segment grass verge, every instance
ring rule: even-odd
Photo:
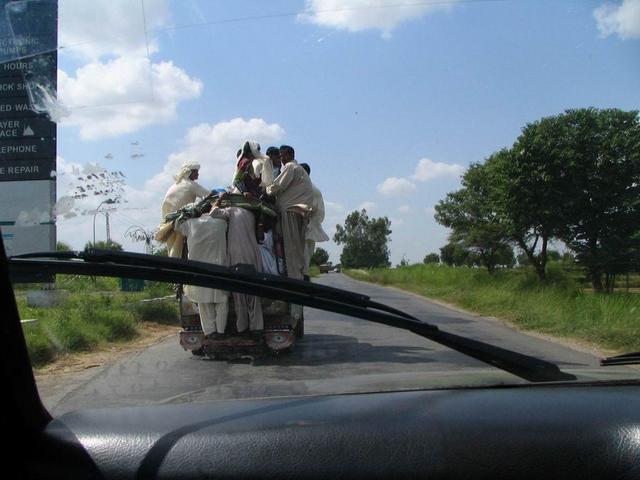
[[[164,324],[178,324],[178,314],[176,302],[172,300],[145,302],[140,300],[171,295],[171,285],[151,283],[142,292],[123,292],[119,290],[119,283],[117,279],[103,278],[93,280],[87,277],[76,277],[59,275],[57,279],[57,286],[70,292],[68,301],[55,307],[43,308],[30,307],[27,303],[25,289],[17,288],[15,293],[21,319],[35,319],[36,321],[23,324],[24,332],[32,362],[35,367],[41,367],[53,361],[61,355],[76,352],[88,351],[105,344],[126,342],[139,336],[140,322],[152,322]]]
[[[640,294],[618,292],[601,296],[586,291],[557,265],[549,265],[549,281],[542,285],[531,271],[524,269],[501,271],[492,276],[483,270],[430,265],[414,265],[395,269],[349,270],[344,272],[356,279],[397,287],[428,297],[441,300],[481,314],[505,319],[524,330],[577,339],[608,349],[622,352],[640,350]]]

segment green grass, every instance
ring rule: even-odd
[[[345,273],[357,279],[398,287],[428,297],[445,301],[475,312],[508,320],[522,329],[583,340],[605,348],[620,351],[640,350],[640,294],[618,292],[607,295],[597,295],[584,290],[582,282],[563,271],[560,266],[551,264],[549,268],[549,281],[542,285],[533,273],[527,269],[504,270],[491,276],[485,270],[431,265],[417,265],[394,269],[350,270]]]
[[[27,305],[26,296],[26,285],[15,289],[16,298],[20,314],[22,319],[34,319],[38,321],[23,324],[28,349],[34,366],[42,366],[54,360],[61,354],[91,350],[100,345],[130,340],[137,336],[140,322],[150,321],[167,324],[178,324],[178,314],[176,301],[172,299],[161,301],[141,302],[142,299],[164,297],[173,294],[172,285],[148,281],[144,292],[120,292],[119,280],[115,278],[97,278],[57,275],[56,287],[70,292],[68,302],[61,305],[49,308],[35,308]],[[41,286],[30,285],[32,289]]]

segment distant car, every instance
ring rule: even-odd
[[[326,264],[320,264],[319,267],[320,273],[328,273],[330,270],[330,266]]]

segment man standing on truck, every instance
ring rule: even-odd
[[[211,192],[196,182],[199,176],[200,163],[187,161],[183,165],[178,173],[175,177],[175,183],[168,190],[165,196],[162,206],[162,219],[164,220],[167,214],[174,212],[188,204],[195,202],[196,198],[204,198]],[[180,257],[182,253],[182,249],[184,238],[180,232],[174,231],[166,241],[167,246],[168,256],[173,257]]]
[[[226,194],[221,194],[214,204],[210,214],[204,214],[200,217],[187,219],[175,227],[187,239],[188,259],[224,266],[228,265],[227,240],[227,231],[228,213],[223,209],[218,208]],[[229,293],[227,291],[197,286],[185,285],[185,293],[188,299],[197,304],[203,332],[208,337],[224,334],[227,325]]]
[[[309,269],[311,258],[315,250],[315,246],[316,242],[324,242],[330,239],[322,227],[322,223],[325,215],[325,210],[323,198],[319,189],[312,182],[313,196],[312,210],[309,216],[309,220],[305,235],[305,267],[304,276],[305,280],[309,280]],[[304,162],[299,165],[310,175],[310,166]]]
[[[303,279],[305,267],[305,233],[309,215],[313,201],[313,192],[310,179],[306,172],[295,160],[295,151],[291,146],[283,145],[280,149],[280,158],[282,165],[281,173],[267,188],[267,194],[276,197],[276,204],[280,212],[279,225],[284,243],[284,253],[288,278]]]

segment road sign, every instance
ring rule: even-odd
[[[57,0],[43,0],[36,2],[13,2],[9,0],[0,0],[0,227],[8,254],[13,255],[32,251],[55,250],[56,241],[55,218],[52,211],[56,200],[56,125],[47,115],[36,108],[34,101],[43,89],[54,98],[56,94],[57,49]]]

